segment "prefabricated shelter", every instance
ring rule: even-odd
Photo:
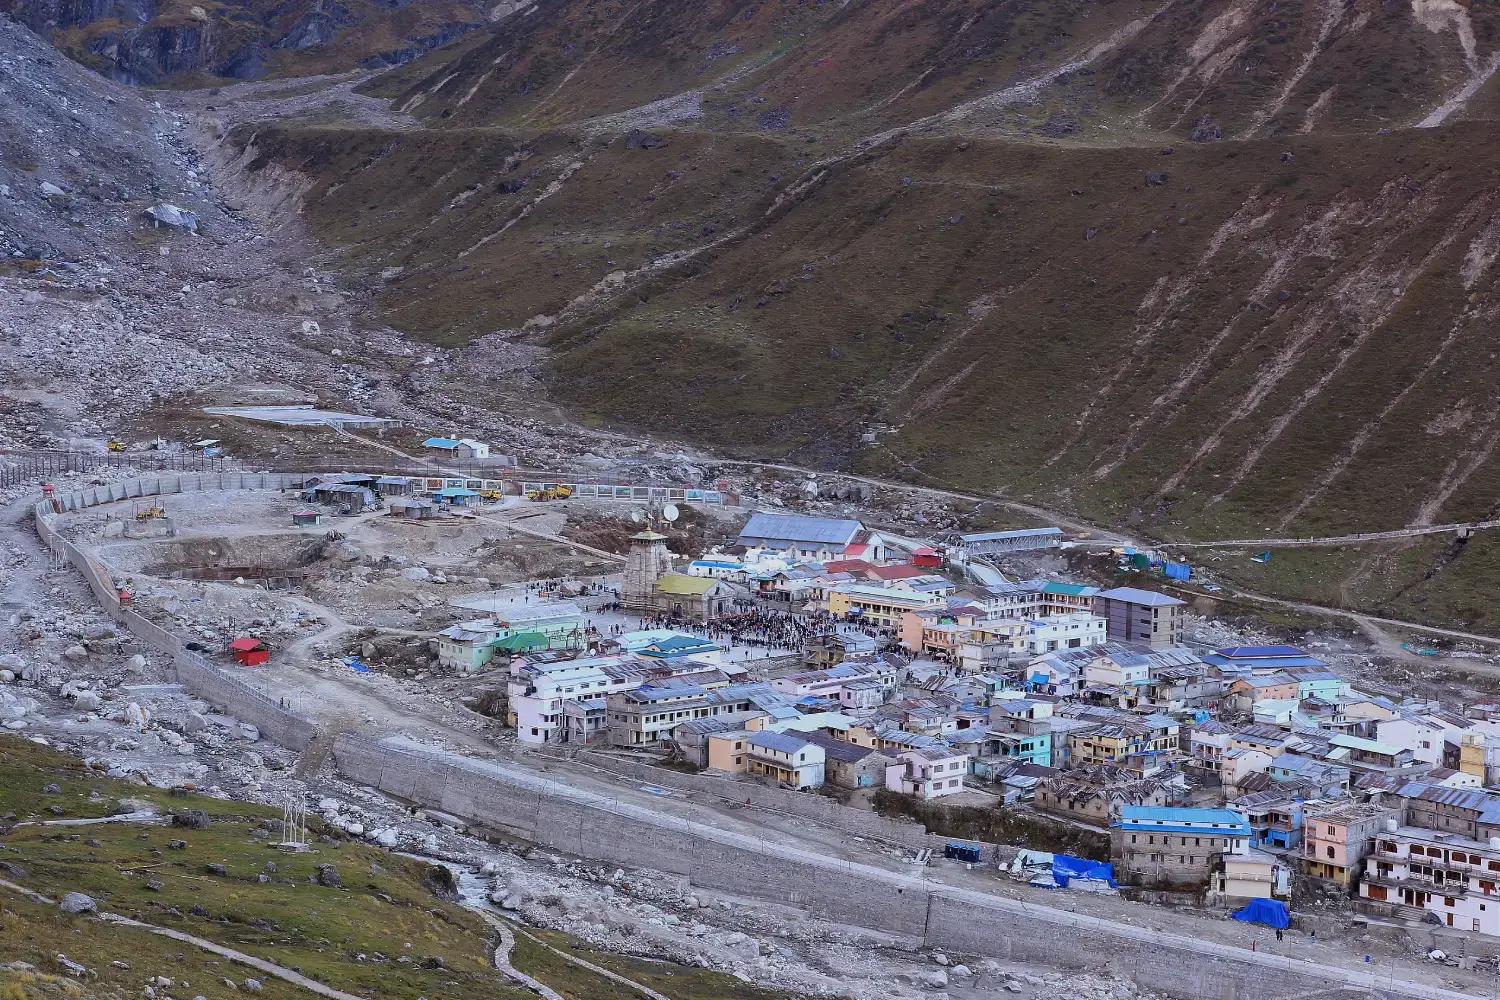
[[[292,522],[295,527],[311,527],[319,524],[322,516],[320,512],[316,510],[307,508],[297,510],[292,513]]]
[[[247,666],[259,665],[268,661],[269,657],[269,648],[263,639],[247,636],[234,639],[229,644],[229,649],[234,658],[241,664]]]
[[[394,516],[412,519],[429,519],[437,517],[439,512],[436,504],[428,500],[417,498],[401,498],[393,500],[389,503],[389,513]]]
[[[490,447],[487,443],[471,438],[463,438],[458,441],[454,451],[455,457],[470,459],[487,459],[490,454]]]
[[[375,479],[374,488],[383,496],[409,496],[414,492],[413,481],[410,477],[398,476],[382,476]]]
[[[437,491],[433,495],[443,502],[452,506],[461,507],[467,507],[478,506],[481,500],[481,494],[477,491],[459,487],[446,487]]]

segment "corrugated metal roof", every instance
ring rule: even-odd
[[[851,544],[863,527],[857,520],[820,518],[809,516],[762,513],[757,512],[739,533],[740,544],[753,544],[757,540],[806,542],[846,545]]]
[[[762,731],[756,733],[749,738],[748,742],[751,746],[773,750],[783,753],[794,754],[811,745],[809,741],[803,738],[784,733]]]
[[[1108,599],[1125,601],[1131,603],[1152,606],[1166,606],[1181,605],[1185,602],[1164,594],[1144,590],[1137,588],[1121,587],[1101,592],[1098,596]]]
[[[1055,527],[1021,529],[991,532],[960,534],[958,538],[965,543],[973,543],[986,541],[1035,537],[1058,536],[1063,534],[1062,529]]]

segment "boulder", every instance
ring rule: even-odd
[[[150,713],[135,702],[130,702],[125,711],[125,723],[135,729],[143,729],[148,725],[150,718]]]
[[[75,644],[68,647],[64,650],[63,655],[66,659],[76,662],[86,659],[88,655],[88,651],[84,645],[80,644]]]
[[[145,210],[144,214],[153,220],[153,224],[166,226],[197,232],[199,220],[197,214],[183,209],[169,203],[160,203]]]
[[[83,691],[78,693],[74,703],[81,712],[97,712],[102,708],[103,702],[101,697],[95,691]]]
[[[255,991],[259,991],[263,988],[261,983],[258,979],[252,978],[248,978],[244,981],[243,985],[246,990]]]
[[[66,195],[65,190],[59,186],[49,181],[44,181],[39,184],[39,190],[43,197],[49,199]]]
[[[207,812],[203,810],[191,809],[173,815],[172,825],[189,829],[207,829],[211,824],[211,819]]]
[[[208,723],[205,717],[198,712],[189,710],[183,719],[182,728],[184,732],[189,734],[201,731],[207,727]]]
[[[316,874],[315,879],[317,884],[327,887],[343,888],[343,884],[339,870],[334,864],[328,863],[316,865]]]
[[[927,972],[922,975],[922,985],[927,988],[932,989],[942,989],[947,987],[949,982],[949,977],[947,972],[941,969],[938,969]]]
[[[69,892],[63,896],[58,905],[63,912],[73,914],[97,912],[97,905],[91,897],[85,894],[76,892]]]

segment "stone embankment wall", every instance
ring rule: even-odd
[[[883,817],[867,810],[850,807],[823,795],[793,791],[759,783],[677,771],[591,751],[546,750],[538,748],[532,752],[545,756],[573,760],[599,770],[731,805],[752,807],[803,818],[858,836],[876,839],[917,850],[925,848],[940,850],[950,839],[928,834],[920,823]],[[1006,850],[1002,845],[982,844],[986,860],[995,859],[997,850]]]
[[[403,799],[459,816],[496,833],[579,857],[676,874],[691,886],[800,908],[827,919],[881,931],[953,951],[1068,968],[1110,969],[1147,987],[1181,996],[1230,1000],[1279,1000],[1345,989],[1388,1000],[1463,1000],[1465,993],[1255,952],[1242,948],[930,882],[920,876],[847,861],[730,830],[684,820],[597,793],[559,784],[524,769],[403,744],[343,735],[334,744],[335,759],[345,775]]]
[[[35,506],[36,531],[53,555],[68,562],[84,576],[99,603],[114,620],[161,653],[171,657],[177,679],[187,690],[237,719],[256,725],[267,738],[290,749],[303,750],[310,744],[317,731],[314,723],[236,678],[185,647],[184,640],[123,605],[106,568],[56,532],[49,519],[59,511],[77,510],[133,498],[213,490],[283,489],[300,483],[306,475],[224,473],[154,476],[64,495]]]

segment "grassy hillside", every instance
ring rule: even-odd
[[[385,998],[452,997],[522,1000],[535,995],[493,970],[494,931],[476,915],[438,894],[442,882],[428,864],[348,841],[319,836],[311,853],[287,854],[268,846],[280,811],[139,786],[97,776],[75,759],[21,739],[0,736],[0,812],[8,823],[0,858],[0,878],[53,900],[68,892],[85,892],[105,911],[179,931],[270,962],[347,993]],[[69,913],[0,887],[6,916],[0,920],[0,957],[35,967],[0,969],[0,990],[9,998],[141,995],[142,985],[158,977],[157,994],[218,996],[254,977],[268,1000],[310,997],[306,989],[211,952],[140,929]],[[534,946],[514,952],[514,963],[573,1000],[614,997],[622,987]],[[777,1000],[777,996],[716,973],[655,963],[652,981],[673,983],[682,1000]],[[151,806],[160,812],[204,810],[213,821],[204,829],[124,823],[48,827],[36,821],[104,816]],[[343,887],[317,884],[317,865],[336,864]],[[642,963],[590,953],[589,958],[624,973]],[[89,970],[78,983],[70,981],[59,954]],[[549,944],[577,949],[566,935],[551,935]]]
[[[1382,137],[1314,137],[1156,149],[1049,146],[998,140],[917,137],[822,161],[786,140],[660,130],[661,148],[550,133],[529,139],[491,130],[391,135],[336,131],[260,132],[259,163],[275,161],[319,179],[305,199],[308,215],[353,267],[372,277],[390,266],[406,269],[377,292],[390,317],[403,327],[450,344],[496,330],[520,330],[556,349],[555,390],[589,420],[645,426],[758,452],[1068,502],[1087,515],[1180,537],[1348,531],[1486,516],[1500,487],[1492,456],[1497,420],[1487,318],[1493,314],[1497,144],[1449,127]],[[855,448],[863,422],[894,425],[875,447]],[[660,406],[660,387],[671,386],[673,406]]]
[[[337,128],[258,129],[250,169],[273,163],[306,176],[305,218],[399,328],[450,345],[497,333],[550,348],[552,392],[587,423],[649,429],[735,451],[1024,497],[1164,539],[1339,533],[1483,518],[1500,513],[1500,396],[1490,338],[1500,240],[1500,144],[1493,138],[1500,60],[1493,7],[1421,4],[1022,2],[608,4],[552,0],[367,84],[428,127],[386,133]],[[1418,549],[1389,589],[1343,586],[1350,599],[1406,608],[1441,569],[1447,587],[1489,586],[1475,559]]]
[[[434,123],[542,128],[589,120],[608,124],[620,112],[736,132],[803,130],[862,135],[919,122],[1041,137],[1125,141],[1165,130],[1185,139],[1206,114],[1229,139],[1309,130],[1369,132],[1419,123],[1461,93],[1466,107],[1493,107],[1497,15],[1492,5],[1221,1],[1198,4],[1087,0],[928,0],[848,4],[742,0],[642,5],[553,0],[486,31],[487,40],[460,50],[441,50],[370,88]]]

